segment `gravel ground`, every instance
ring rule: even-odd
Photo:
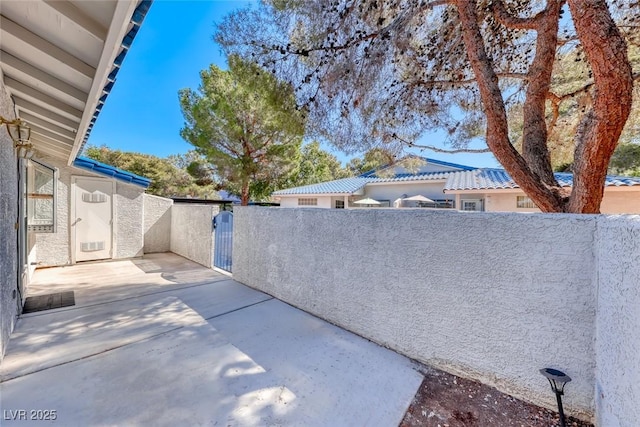
[[[560,425],[557,413],[517,399],[481,383],[461,378],[426,366],[422,372],[425,376],[421,386],[399,427],[475,427],[496,426],[503,427],[552,427]],[[569,417],[566,424],[571,427],[592,427],[594,425]]]

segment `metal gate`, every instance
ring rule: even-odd
[[[233,232],[233,214],[228,211],[223,211],[216,215],[213,220],[214,236],[214,266],[223,270],[230,272],[232,271],[232,254]]]

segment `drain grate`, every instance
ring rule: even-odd
[[[75,305],[74,291],[66,291],[68,292],[63,292],[38,296],[28,297],[26,298],[23,310],[23,314],[53,309]]]

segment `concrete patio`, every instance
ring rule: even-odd
[[[116,425],[319,425],[352,425],[391,426],[399,424],[422,379],[410,360],[213,271],[172,254],[157,254],[134,260],[85,264],[37,271],[30,295],[74,290],[76,306],[24,315],[18,322],[0,370],[0,403],[2,426],[48,424],[32,418],[47,413],[30,411],[55,411],[55,424],[67,426]]]

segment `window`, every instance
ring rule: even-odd
[[[517,208],[537,208],[537,207],[533,201],[527,196],[517,196]]]
[[[345,205],[344,200],[336,200],[335,203],[335,208],[338,209],[344,209],[345,207]]]
[[[27,170],[27,192],[26,196],[27,202],[27,230],[32,232],[45,233],[51,233],[55,232],[55,204],[56,176],[55,169],[33,160],[31,160]]]
[[[479,199],[467,199],[465,200],[461,200],[461,210],[466,211],[482,211],[482,201]]]
[[[317,206],[317,198],[298,198],[298,206]]]

